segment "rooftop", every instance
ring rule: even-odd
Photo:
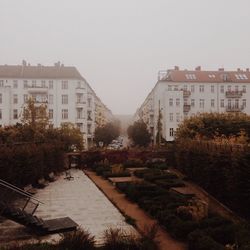
[[[225,71],[224,68],[221,68],[216,71],[211,71],[201,70],[200,66],[198,67],[194,70],[180,70],[178,66],[177,66],[173,69],[172,69],[165,71],[160,71],[158,75],[158,80],[161,81],[182,82],[203,82],[212,83],[225,82],[246,83],[250,83],[250,72],[248,68],[245,71],[241,69],[238,69],[234,71]]]
[[[59,62],[54,64],[54,66],[44,66],[40,64],[36,66],[28,64],[24,61],[23,60],[22,65],[0,65],[0,78],[10,78],[37,79],[74,79],[83,80],[83,78],[76,68],[72,66],[65,66]]]

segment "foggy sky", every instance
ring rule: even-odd
[[[74,65],[87,80],[105,104],[116,114],[133,114],[143,101],[156,82],[158,70],[173,68],[176,64],[183,68],[192,69],[200,64],[203,69],[216,69],[220,67],[231,69],[250,67],[250,0],[245,0],[0,0],[0,64],[20,64],[23,59],[33,64],[53,65],[55,61],[60,61],[66,65]]]

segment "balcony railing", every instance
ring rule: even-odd
[[[191,105],[189,104],[184,104],[183,109],[184,112],[186,113],[190,111],[191,107]]]
[[[246,107],[242,105],[240,106],[226,106],[226,112],[240,112]]]
[[[26,90],[27,88],[29,92],[34,92],[39,93],[43,92],[43,93],[48,91],[48,87],[46,86],[36,86],[28,85],[27,87],[26,85]]]
[[[227,98],[241,98],[243,94],[243,91],[226,91],[225,95],[226,95]]]
[[[185,90],[183,90],[183,97],[186,98],[190,96],[191,95],[191,91]]]

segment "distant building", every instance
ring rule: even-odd
[[[248,68],[244,71],[240,69],[236,71],[226,71],[222,68],[217,71],[204,71],[199,67],[192,71],[188,70],[180,70],[178,66],[173,69],[165,71],[160,71],[158,75],[158,81],[141,106],[137,111],[135,115],[135,120],[142,119],[147,125],[155,141],[157,133],[157,123],[160,109],[162,116],[162,137],[168,141],[172,141],[179,124],[186,118],[204,112],[242,112],[250,114],[250,73]]]
[[[59,62],[52,66],[43,66],[39,64],[36,66],[32,66],[23,61],[22,65],[0,65],[0,126],[14,125],[21,120],[23,108],[28,99],[31,97],[35,100],[36,105],[46,105],[48,110],[49,120],[52,125],[59,128],[62,123],[69,122],[74,124],[79,128],[83,135],[83,140],[86,148],[92,144],[95,127],[101,125],[113,119],[111,111],[104,105],[87,82],[81,75],[75,67],[65,66]]]

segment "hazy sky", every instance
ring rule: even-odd
[[[66,65],[74,65],[87,80],[105,104],[116,114],[128,114],[133,113],[143,101],[156,82],[158,70],[173,68],[176,64],[183,68],[191,69],[199,65],[203,68],[212,69],[223,67],[230,69],[250,67],[250,0],[90,0],[0,0],[0,64],[20,64],[23,58],[32,64],[53,65],[55,61],[60,61]]]

